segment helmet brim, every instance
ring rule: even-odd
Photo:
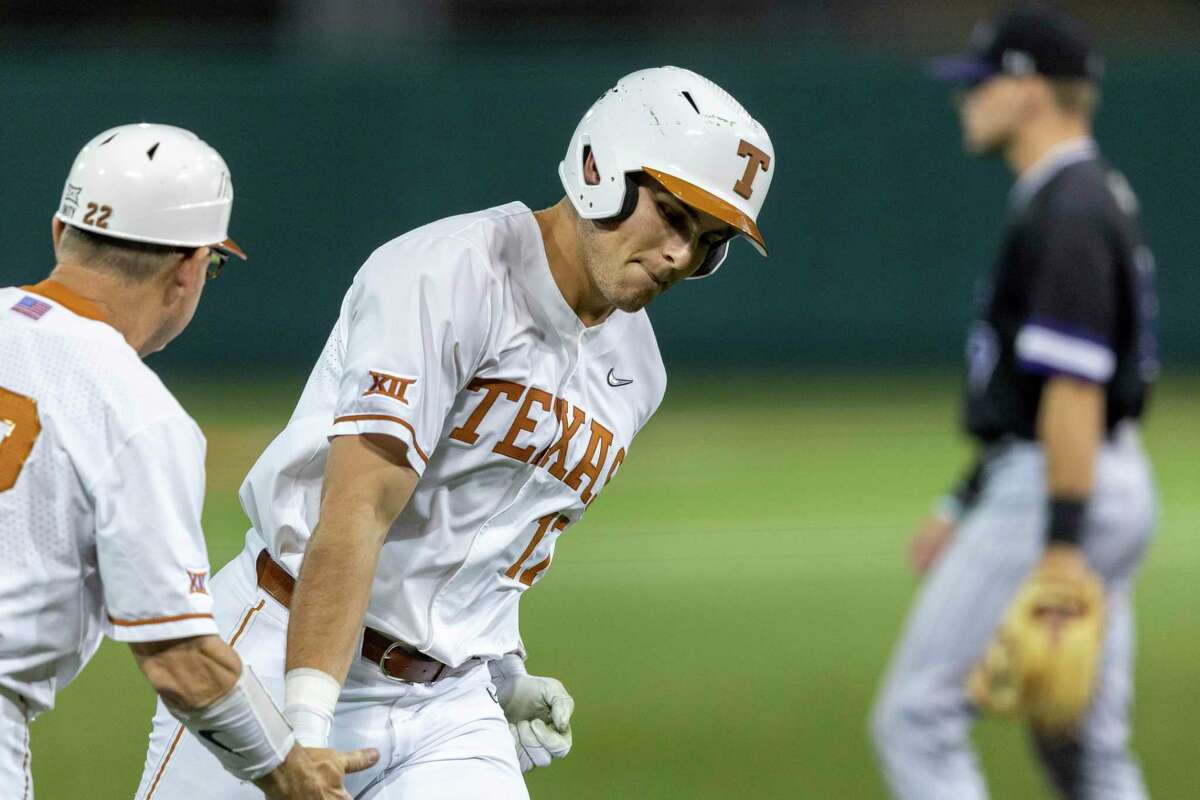
[[[769,255],[761,233],[754,220],[739,209],[717,196],[689,182],[659,170],[643,165],[644,171],[680,200],[689,206],[712,216],[726,223],[748,238],[763,257]]]
[[[247,255],[233,239],[227,237],[223,242],[210,246],[225,250],[232,254],[237,256],[243,261],[247,260]]]
[[[927,67],[928,74],[936,81],[969,87],[977,85],[999,74],[1000,69],[976,54],[956,54],[936,58],[929,61]]]

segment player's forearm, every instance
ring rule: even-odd
[[[286,670],[314,669],[342,683],[352,661],[361,623],[367,608],[379,553],[391,525],[403,510],[415,488],[418,476],[407,464],[403,445],[390,437],[363,435],[338,437],[331,444],[322,491],[320,520],[309,542],[292,603],[288,630]]]
[[[1095,464],[1104,428],[1104,389],[1098,385],[1057,375],[1046,382],[1043,392],[1038,421],[1038,430],[1046,460],[1047,489],[1050,500],[1048,530],[1048,538],[1053,543],[1077,544],[1079,537],[1085,506],[1094,484]]]
[[[284,713],[296,732],[297,740],[306,747],[326,746],[340,689],[354,657],[362,621],[367,609],[379,554],[388,531],[407,503],[419,478],[408,465],[404,444],[390,437],[366,434],[337,437],[332,441],[323,483],[319,522],[309,542],[293,598],[287,636]]]
[[[322,522],[313,533],[293,597],[287,635],[284,714],[296,733],[297,742],[306,747],[323,748],[327,746],[337,701],[354,656],[362,619],[368,606],[372,581],[386,525],[379,532],[370,513],[359,508],[338,514],[338,504],[326,501],[322,505]]]
[[[1039,416],[1039,436],[1045,452],[1047,464],[1047,487],[1052,496],[1086,498],[1091,492],[1094,480],[1095,463],[1104,429],[1104,398],[1102,386],[1059,376],[1048,380],[1044,389]]]
[[[327,513],[323,506],[323,521],[314,532],[303,563],[292,604],[288,628],[286,670],[303,668],[319,670],[343,682],[352,661],[361,626],[370,598],[370,591],[380,549],[387,526],[373,520],[370,513],[339,515],[331,508]]]
[[[281,774],[279,769],[294,748],[295,740],[291,728],[251,669],[244,666],[238,654],[217,636],[209,636],[131,644],[131,648],[140,667],[163,701],[171,715],[184,725],[213,756],[235,777],[256,782],[271,797],[294,796],[274,790],[279,787],[290,787],[288,780],[302,778],[303,764],[294,763]]]
[[[193,711],[207,707],[228,693],[236,683],[242,671],[242,664],[236,652],[216,636],[210,635],[172,640],[130,644],[131,648],[139,667],[158,694],[168,706],[183,711]]]

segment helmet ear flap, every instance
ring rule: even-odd
[[[613,215],[604,219],[605,222],[617,223],[629,217],[636,208],[638,200],[638,186],[631,173],[624,173],[624,179],[625,189],[619,210]],[[586,173],[586,163],[590,155],[595,160],[595,153],[590,144],[585,144],[580,154],[581,158],[579,166],[581,175]],[[599,183],[605,180],[604,175],[599,175]],[[595,166],[598,172],[601,165],[597,162]]]
[[[609,220],[613,222],[619,222],[625,219],[631,215],[637,207],[639,194],[639,186],[630,173],[624,175],[625,183],[625,191],[621,207],[617,214]]]

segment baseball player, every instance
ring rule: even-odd
[[[756,220],[777,166],[768,133],[728,94],[695,72],[665,66],[628,74],[592,106],[576,130],[558,170],[567,197],[537,213],[519,202],[434,222],[379,247],[359,271],[291,420],[253,467],[240,491],[251,525],[244,553],[216,576],[216,616],[246,627],[235,648],[280,698],[302,744],[377,748],[382,755],[377,767],[347,778],[355,798],[526,798],[522,771],[568,753],[573,702],[558,680],[528,675],[518,625],[518,600],[550,567],[556,545],[617,473],[635,436],[660,404],[666,376],[644,305],[683,279],[710,276],[723,264],[732,236],[743,236],[766,254]],[[139,799],[246,797],[160,705]]]
[[[1017,10],[977,29],[969,54],[936,61],[935,73],[964,87],[960,102],[965,148],[976,155],[1001,155],[1018,178],[1010,194],[1006,234],[996,264],[981,284],[977,320],[969,330],[965,422],[980,455],[969,476],[922,527],[911,545],[914,567],[926,575],[876,701],[871,728],[884,777],[895,797],[925,800],[986,798],[987,792],[967,737],[974,712],[964,685],[1021,585],[1031,573],[1063,585],[1086,584],[1092,571],[1102,579],[1107,611],[1092,701],[1073,730],[1053,736],[1038,728],[1031,734],[1053,785],[1066,798],[1129,800],[1146,796],[1140,771],[1128,749],[1133,638],[1130,586],[1155,524],[1156,502],[1151,473],[1137,435],[1149,384],[1157,374],[1153,260],[1139,233],[1137,202],[1125,179],[1102,159],[1090,134],[1101,66],[1078,22],[1037,8]]]
[[[371,754],[309,753],[296,745],[291,728],[253,674],[217,635],[200,517],[204,488],[204,440],[199,429],[141,358],[163,348],[185,328],[195,312],[207,276],[213,278],[230,254],[245,255],[226,234],[234,194],[228,170],[220,154],[187,130],[141,123],[109,129],[86,144],[71,168],[52,226],[57,263],[48,279],[32,286],[0,288],[0,675],[0,798],[32,798],[27,721],[53,707],[56,690],[68,684],[92,656],[103,634],[127,643],[168,713],[195,734],[233,781],[252,781],[271,797],[342,798],[341,771],[366,766]]]

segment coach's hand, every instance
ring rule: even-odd
[[[328,749],[306,748],[296,744],[292,749],[283,763],[272,772],[255,782],[269,800],[351,800],[351,796],[344,788],[343,781],[345,774],[361,771],[375,764],[380,756],[374,748],[345,752]]]
[[[530,675],[525,671],[523,659],[511,654],[490,665],[499,703],[504,711],[513,738],[522,772],[549,765],[553,759],[566,757],[572,745],[570,722],[574,707],[574,701],[561,682],[554,678]]]
[[[935,513],[925,519],[910,542],[908,555],[911,566],[918,575],[924,575],[938,558],[955,533],[957,526],[956,522],[944,515]]]

